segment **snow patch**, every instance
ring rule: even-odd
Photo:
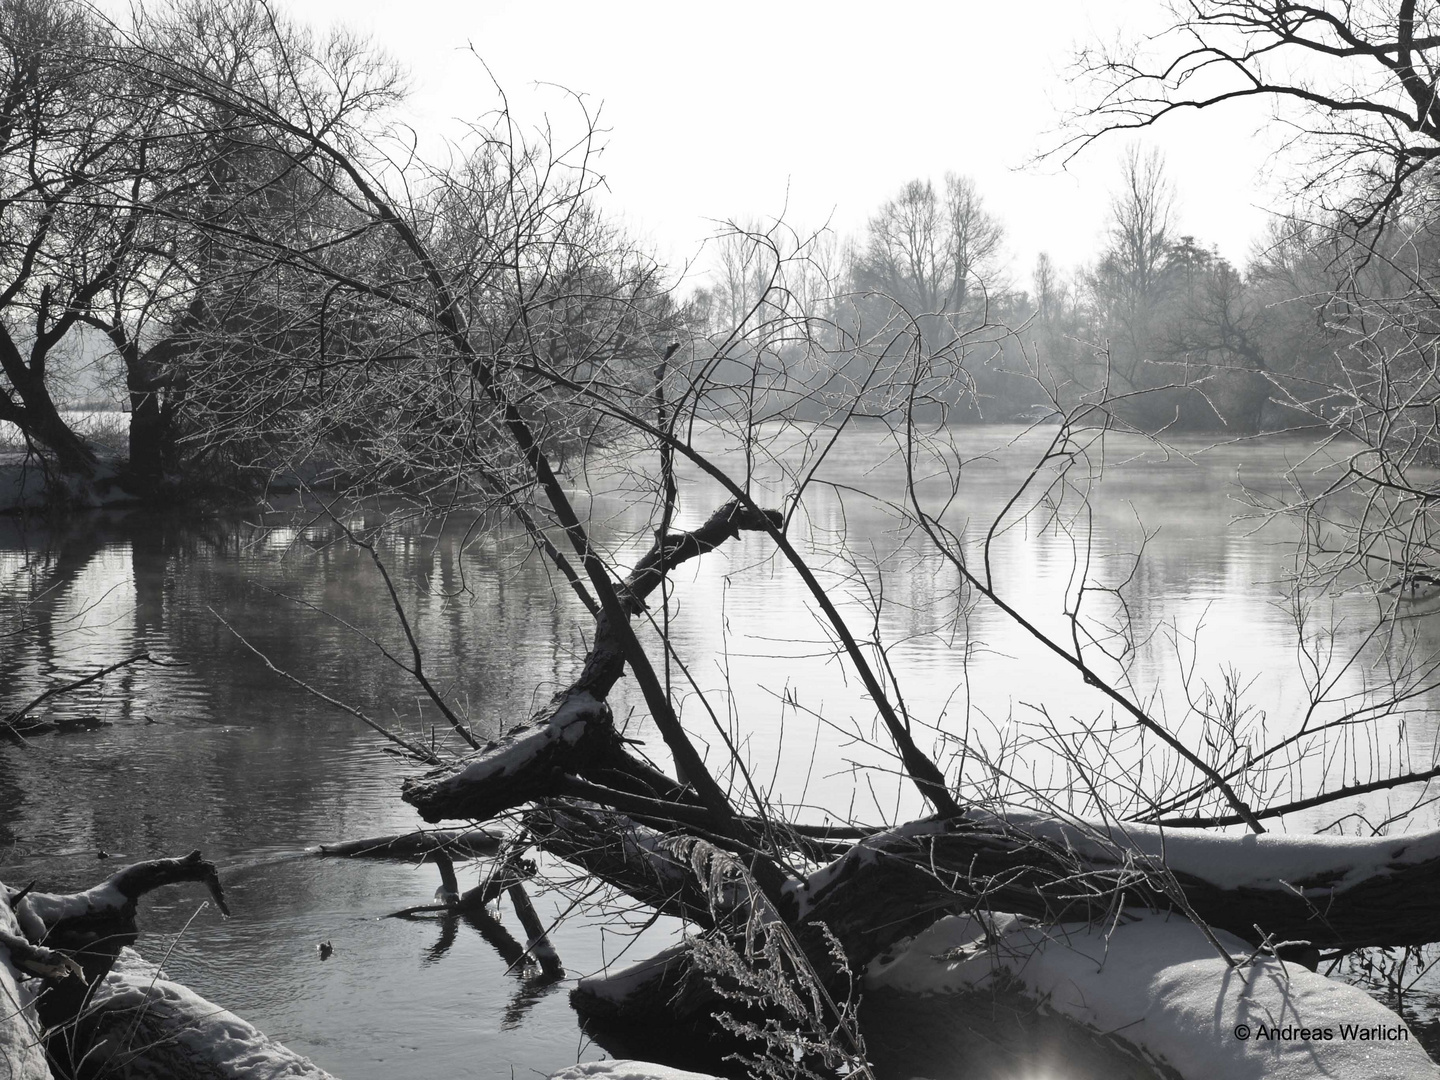
[[[26,937],[33,942],[42,941],[50,928],[64,920],[81,918],[89,914],[120,911],[132,902],[111,883],[105,882],[79,893],[59,895],[35,892],[27,894],[20,904],[18,915]]]
[[[710,1074],[702,1074],[641,1061],[625,1060],[582,1063],[572,1066],[551,1075],[550,1080],[718,1080]]]
[[[88,1060],[100,1071],[133,1060],[146,1076],[211,1076],[219,1080],[336,1080],[331,1074],[267,1036],[247,1022],[181,985],[164,979],[160,969],[125,947],[92,998],[93,1010],[84,1023],[85,1033],[96,1041]]]
[[[1294,884],[1311,881],[1319,892],[1346,888],[1368,878],[1387,874],[1395,867],[1412,865],[1440,858],[1440,831],[1373,837],[1275,833],[1237,835],[1205,829],[1166,828],[1122,822],[1065,821],[1026,810],[1008,808],[995,815],[972,813],[971,818],[981,824],[987,818],[1023,834],[1045,839],[1089,857],[1104,859],[1117,849],[1143,854],[1179,873],[1187,874],[1228,890],[1246,887],[1277,888],[1276,881]]]
[[[1234,1080],[1310,1080],[1313,1076],[1436,1080],[1440,1073],[1403,1020],[1361,990],[1267,956],[1235,969],[1228,966],[1196,926],[1179,918],[1150,913],[1108,929],[1073,924],[1042,928],[1016,916],[948,917],[870,964],[866,985],[919,993],[956,993],[983,989],[997,979],[1012,978],[1052,1009],[1098,1031],[1119,1036],[1192,1080],[1222,1076]],[[1251,948],[1230,934],[1215,932],[1221,944],[1235,956],[1248,957]]]
[[[52,1080],[41,1044],[41,1025],[34,1006],[40,984],[39,980],[30,979],[22,981],[18,970],[11,961],[8,950],[0,944],[0,1055],[4,1055],[0,1063],[7,1071],[3,1073],[5,1080]],[[19,924],[7,903],[0,901],[0,930],[16,937],[22,936]],[[4,886],[0,883],[0,896],[4,893]]]

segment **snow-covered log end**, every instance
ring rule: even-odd
[[[336,1080],[333,1076],[228,1011],[164,977],[159,969],[128,948],[122,950],[108,975],[98,985],[76,1031],[77,1044],[88,1047],[87,1066],[117,1080],[186,1080],[201,1076],[218,1080]]]
[[[35,994],[39,988],[36,979],[22,980],[20,971],[12,961],[7,948],[0,943],[0,1080],[51,1080],[52,1075],[45,1057],[41,1035],[42,1027],[35,1008]],[[21,928],[8,903],[0,903],[0,931],[15,938],[21,937]]]
[[[581,1063],[552,1074],[549,1080],[719,1080],[712,1075],[687,1071],[642,1061],[628,1060],[608,1060],[606,1061]]]
[[[1015,916],[995,915],[987,920],[952,915],[875,959],[866,972],[866,986],[916,993],[970,993],[1005,981],[1060,1014],[1101,1033],[1118,1035],[1149,1059],[1189,1080],[1223,1076],[1234,1079],[1304,1080],[1321,1075],[1341,1080],[1384,1077],[1396,1080],[1437,1080],[1440,1071],[1402,1019],[1360,989],[1267,956],[1231,968],[1193,923],[1174,917],[1143,915],[1109,928],[1065,924],[1043,928]],[[1243,960],[1254,951],[1244,941],[1219,931],[1216,938],[1233,956]]]
[[[486,820],[528,802],[554,793],[551,786],[558,771],[582,771],[583,765],[609,747],[614,735],[608,704],[583,690],[572,689],[558,696],[527,725],[512,732],[460,761],[439,766],[420,776],[405,779],[401,797],[414,807],[426,822],[469,819]]]

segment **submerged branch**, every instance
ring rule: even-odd
[[[419,760],[438,765],[442,759],[435,752],[392,731],[354,707],[334,698],[289,672],[279,667],[264,653],[241,634],[212,607],[207,607],[212,615],[244,646],[261,660],[269,670],[298,686],[312,696],[353,716],[391,742],[401,747]]]
[[[0,718],[0,731],[15,733],[24,717],[48,699],[65,694],[98,681],[115,671],[141,663],[147,663],[161,667],[183,666],[173,661],[157,658],[147,651],[101,668],[84,677],[50,687],[17,709]]]

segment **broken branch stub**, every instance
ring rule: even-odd
[[[468,819],[485,820],[531,801],[556,793],[559,777],[565,772],[579,772],[596,760],[605,758],[616,742],[610,710],[605,701],[578,687],[561,692],[525,726],[509,733],[475,754],[404,781],[401,795],[428,822]]]
[[[27,938],[34,943],[47,942],[65,947],[73,939],[89,939],[123,929],[133,933],[136,908],[140,898],[148,892],[167,885],[196,881],[205,885],[217,907],[226,916],[230,915],[214,864],[204,860],[198,849],[182,858],[165,858],[144,861],[119,870],[102,883],[87,890],[70,894],[26,893],[16,907],[16,915]]]

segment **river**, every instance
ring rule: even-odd
[[[317,688],[426,739],[435,718],[410,682],[361,633],[403,655],[404,643],[376,568],[323,517],[259,511],[202,521],[116,512],[52,526],[11,517],[0,526],[0,706],[8,710],[50,684],[148,650],[177,666],[133,666],[40,711],[83,728],[0,746],[0,881],[56,889],[91,885],[121,862],[200,849],[219,865],[234,918],[223,921],[195,890],[167,889],[143,903],[141,949],[175,976],[348,1080],[409,1076],[528,1077],[603,1054],[581,1033],[564,991],[514,970],[469,926],[382,918],[395,909],[428,901],[437,883],[433,868],[307,857],[307,845],[416,826],[397,789],[418,768],[397,759],[370,730],[269,671],[251,647]],[[893,514],[850,489],[898,494],[904,477],[880,430],[861,427],[841,440],[794,529],[861,634],[878,625],[911,714],[990,755],[992,766],[966,759],[966,795],[1038,790],[1085,808],[1056,744],[1081,734],[1109,753],[1112,798],[1160,783],[1168,767],[1093,691],[996,610],[957,603],[953,570],[895,529]],[[1246,689],[1239,731],[1288,733],[1307,703],[1294,617],[1281,600],[1294,532],[1244,519],[1239,483],[1279,489],[1284,471],[1312,448],[1303,438],[1277,438],[1207,448],[1208,440],[1178,441],[1179,454],[1116,437],[1093,487],[1092,576],[1132,580],[1126,595],[1138,636],[1128,670],[1136,694],[1179,733],[1198,730],[1184,702],[1227,673]],[[751,534],[677,573],[670,618],[677,647],[714,709],[713,720],[672,667],[687,722],[719,760],[718,723],[744,751],[757,789],[814,821],[830,812],[877,824],[916,812],[915,796],[894,775],[856,681],[837,661],[796,576],[774,559],[763,536]],[[436,682],[487,735],[518,721],[577,670],[590,619],[513,531],[457,516],[412,520],[382,535],[381,550]],[[1325,763],[1272,771],[1267,795],[1283,802],[1298,785],[1432,763],[1437,731],[1433,695],[1415,700],[1406,716],[1371,725]],[[1051,632],[1079,550],[1069,536],[1033,522],[1000,538],[993,563],[1002,596]],[[973,460],[947,524],[981,523],[1001,505],[1050,432],[990,427],[962,433]],[[579,909],[559,924],[554,941],[572,978],[662,945],[674,927],[657,923],[634,942],[624,920]],[[629,559],[647,543],[645,507],[599,466],[570,479],[596,540]],[[1357,648],[1376,603],[1361,593],[1327,598],[1337,656]],[[721,500],[715,488],[686,472],[680,526],[695,525]],[[852,567],[833,554],[842,538],[855,567],[880,567],[886,605],[876,621]],[[1348,807],[1375,822],[1406,801],[1383,791]],[[1418,609],[1409,633],[1418,650],[1440,648],[1440,635]],[[1375,668],[1357,664],[1336,674],[1338,694],[1355,693]],[[538,890],[535,902],[548,922],[570,905],[565,892]],[[661,744],[636,710],[628,731],[654,749]],[[959,770],[959,743],[935,735],[936,752]],[[1322,812],[1286,822],[1289,828],[1318,828],[1339,815]],[[623,717],[638,701],[623,682],[615,711]],[[374,512],[346,519],[360,529],[379,522]]]

